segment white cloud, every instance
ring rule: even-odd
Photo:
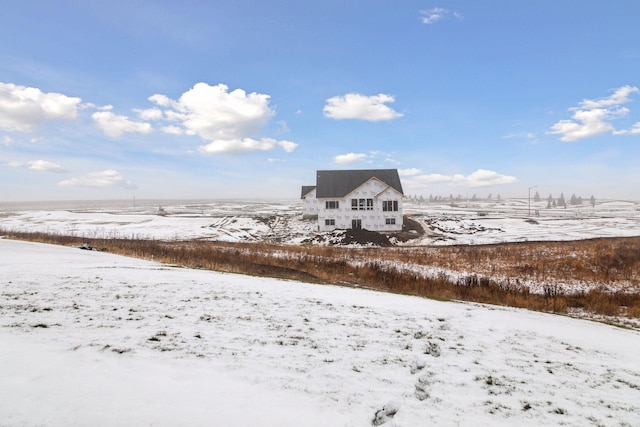
[[[493,171],[483,169],[479,169],[467,176],[460,174],[449,175],[435,174],[415,175],[412,179],[417,182],[425,184],[441,183],[473,188],[480,187],[509,184],[518,182],[517,178],[507,175],[503,175]]]
[[[368,153],[350,153],[339,155],[333,157],[333,162],[337,164],[346,164],[361,161],[365,161],[368,163],[372,163],[375,161],[383,161],[395,165],[401,164],[397,160],[393,159],[392,154],[394,153],[390,153],[377,150],[373,150]]]
[[[205,83],[198,83],[190,90],[182,94],[178,101],[173,101],[162,95],[154,95],[149,99],[161,106],[172,106],[174,114],[173,119],[181,121],[184,127],[208,141],[225,140],[239,140],[256,134],[269,120],[274,114],[269,105],[269,96],[255,93],[248,94],[240,88],[229,93],[227,86],[222,84],[211,86]]]
[[[627,130],[617,131],[613,133],[615,134],[640,134],[640,122],[638,122],[634,124],[633,127]]]
[[[180,124],[162,127],[164,133],[196,135],[209,142],[199,148],[202,153],[213,154],[229,152],[234,153],[271,150],[278,146],[287,152],[293,151],[298,145],[289,141],[277,141],[271,138],[259,138],[260,133],[275,114],[269,105],[270,95],[255,93],[247,93],[240,88],[229,92],[227,86],[223,84],[212,86],[205,83],[198,83],[182,95],[177,101],[160,94],[149,97],[150,101],[166,109],[163,113],[167,120]]]
[[[615,119],[627,115],[630,110],[619,105],[629,102],[630,95],[638,92],[638,88],[627,85],[616,89],[611,96],[597,100],[583,100],[578,107],[569,108],[569,111],[573,111],[572,119],[561,120],[553,125],[547,133],[552,134],[561,135],[560,141],[570,142],[607,133],[611,133],[615,135],[633,133],[635,127],[629,130],[617,130],[610,122]]]
[[[153,121],[162,119],[163,114],[161,110],[157,108],[150,108],[148,109],[134,109],[133,111],[137,113],[140,119],[146,121]]]
[[[11,131],[30,132],[37,126],[48,120],[72,120],[76,118],[78,109],[81,99],[76,97],[70,97],[57,93],[44,93],[39,88],[28,87],[7,83],[0,83],[0,128]]]
[[[115,138],[122,136],[125,133],[135,133],[148,134],[154,131],[152,127],[149,123],[131,121],[127,116],[117,115],[109,111],[101,111],[93,114],[92,117],[95,123],[107,136]]]
[[[446,9],[438,7],[426,10],[421,10],[420,13],[421,17],[421,21],[425,24],[432,24],[438,21],[443,19],[448,12]]]
[[[325,116],[334,119],[356,119],[370,121],[392,120],[403,116],[403,114],[397,112],[385,104],[395,102],[395,98],[389,95],[381,94],[371,96],[367,96],[356,93],[350,93],[343,96],[337,96],[327,99],[327,103],[323,110]]]
[[[174,135],[181,135],[185,133],[184,129],[177,126],[171,125],[160,128],[163,133]]]
[[[415,168],[409,168],[407,169],[399,169],[398,172],[400,176],[414,176],[419,175],[422,173],[421,169]]]
[[[53,162],[48,161],[44,160],[35,160],[37,161],[22,162],[16,161],[12,161],[5,164],[5,166],[17,168],[18,167],[26,167],[32,170],[47,172],[60,173],[67,172],[60,165]]]
[[[338,155],[333,158],[334,163],[340,164],[344,164],[351,163],[362,160],[367,158],[368,156],[367,154],[359,153],[350,153],[342,155]]]
[[[388,158],[385,158],[385,162],[389,163],[393,165],[398,165],[402,164],[398,161],[390,157],[386,157]]]
[[[627,85],[614,90],[615,91],[611,96],[597,100],[583,100],[580,105],[579,109],[587,109],[604,108],[619,105],[626,103],[630,101],[629,96],[634,93],[638,93],[638,88]]]
[[[241,140],[217,140],[198,148],[203,153],[208,154],[231,153],[244,153],[256,151],[271,151],[277,146],[279,146],[287,152],[293,151],[297,146],[295,143],[287,141],[280,141],[270,138],[263,138],[258,140],[250,138],[245,138]]]
[[[461,20],[463,19],[463,15],[456,11],[451,11],[447,9],[439,7],[425,10],[419,10],[420,15],[420,19],[422,23],[429,25],[433,24],[446,18],[449,14],[453,14],[456,19]]]
[[[38,160],[34,161],[28,162],[29,169],[47,172],[62,173],[66,172],[60,165],[53,162],[48,161],[44,160]]]
[[[7,146],[11,146],[14,142],[14,140],[9,136],[3,136],[2,140],[0,142],[3,145]]]
[[[297,148],[298,144],[290,141],[286,141],[285,140],[281,141],[277,141],[277,145],[281,147],[285,152],[292,152]]]
[[[482,187],[486,186],[510,184],[513,183],[518,182],[517,178],[507,175],[503,175],[494,171],[479,169],[478,170],[469,175],[465,179],[465,184],[471,187]]]
[[[640,134],[640,122],[636,122],[630,129],[617,130],[612,133],[615,135],[633,135]]]
[[[285,120],[281,120],[277,122],[279,128],[278,129],[278,134],[286,133],[290,131],[290,129],[286,121]]]
[[[580,110],[575,112],[573,116],[573,120],[562,120],[553,125],[548,133],[562,135],[560,139],[566,142],[570,142],[599,135],[605,133],[615,131],[615,127],[606,121],[611,117],[608,110],[602,109],[596,109],[592,110]]]
[[[168,121],[173,122],[181,122],[187,119],[189,115],[172,110],[165,110],[164,115]],[[189,129],[182,128],[182,134],[196,135],[197,134],[193,131]]]
[[[503,139],[512,139],[525,140],[530,143],[533,144],[537,144],[538,142],[537,138],[535,133],[529,132],[519,132],[517,133],[512,133],[504,136]]]
[[[153,103],[163,107],[169,107],[175,102],[165,95],[158,94],[154,94],[147,99],[152,102],[154,102]]]
[[[90,103],[83,103],[78,107],[82,110],[89,110],[93,109],[101,111],[108,111],[113,110],[113,105],[109,104],[103,106],[99,106],[93,103],[88,102]]]
[[[127,188],[135,188],[134,184],[127,180],[118,172],[114,170],[104,170],[106,171],[91,173],[83,177],[73,178],[59,182],[58,185],[62,186],[77,187],[112,188],[116,187]]]

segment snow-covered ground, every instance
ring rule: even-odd
[[[456,206],[431,204],[422,205],[409,203],[405,211],[421,222],[429,232],[423,239],[411,244],[479,244],[524,241],[561,241],[603,237],[627,237],[640,235],[640,204],[636,202],[622,201],[602,201],[593,206],[587,204],[562,208],[546,208],[547,202],[532,202],[529,210],[528,200],[510,199],[499,203],[479,202],[462,203]]]
[[[20,204],[0,203],[0,227],[7,229],[72,234],[89,238],[150,238],[168,240],[202,239],[234,242],[266,240],[287,243],[299,243],[315,236],[313,222],[302,220],[300,200],[249,201],[137,201],[135,206],[131,201],[71,202]],[[625,201],[598,201],[595,207],[586,205],[546,209],[547,202],[532,202],[530,210],[528,200],[511,199],[498,202],[481,201],[454,204],[421,204],[405,201],[405,213],[422,224],[426,232],[424,236],[405,243],[410,245],[475,244],[523,241],[572,240],[599,237],[640,236],[640,203]]]
[[[0,239],[0,425],[53,426],[88,425],[359,426],[476,425],[569,425],[640,426],[640,333],[603,324],[514,309],[438,301],[376,292],[178,268],[99,252]]]
[[[164,205],[141,201],[135,206],[117,202],[49,203],[26,205],[0,205],[0,227],[12,230],[37,231],[77,235],[89,238],[138,238],[172,240],[202,239],[234,242],[245,241],[276,240],[296,243],[311,236],[313,227],[309,221],[303,221],[301,217],[301,205],[297,202],[278,201],[260,202],[234,201],[185,202],[167,201]]]

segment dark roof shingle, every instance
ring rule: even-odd
[[[317,187],[315,186],[302,186],[301,194],[301,198],[305,196],[314,189]]]
[[[340,198],[345,196],[372,178],[376,178],[403,194],[402,186],[397,169],[372,169],[368,170],[321,170],[317,171],[316,194],[316,198]]]

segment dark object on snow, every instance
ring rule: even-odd
[[[86,250],[96,251],[96,249],[88,244],[89,243],[83,243],[80,247],[79,245],[79,249]]]
[[[399,409],[395,404],[387,404],[381,409],[376,412],[373,420],[372,421],[372,426],[379,426],[391,420],[395,416]]]
[[[388,237],[384,234],[364,229],[346,229],[344,235],[344,236],[340,244],[345,245],[357,244],[362,245],[369,245],[383,247],[388,247],[392,245]]]

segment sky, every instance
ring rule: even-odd
[[[315,170],[398,168],[406,195],[482,197],[527,197],[531,194],[640,200],[640,162],[640,1],[622,0],[606,4],[592,0],[486,0],[367,0],[307,2],[289,0],[143,1],[4,0],[0,9],[0,201],[131,199],[299,198],[301,185],[315,185]]]

